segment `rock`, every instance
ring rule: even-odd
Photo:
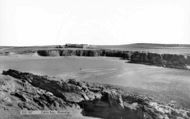
[[[17,109],[38,110],[63,110],[74,105],[78,108],[82,109],[82,115],[87,116],[108,119],[170,119],[176,119],[178,118],[189,119],[190,115],[189,111],[185,109],[181,109],[169,104],[163,104],[156,102],[151,99],[147,97],[137,95],[127,94],[119,89],[117,89],[112,86],[102,85],[95,83],[90,83],[78,81],[74,79],[70,79],[66,81],[51,80],[48,76],[40,76],[25,72],[21,72],[11,69],[7,71],[3,71],[4,78],[5,76],[13,77],[8,80],[13,86],[14,90],[8,88],[2,88],[5,90],[0,90],[0,101],[3,107],[7,108],[8,110],[13,108]],[[8,83],[2,79],[1,85],[7,87]],[[6,103],[5,98],[7,99],[9,103]],[[5,91],[10,90],[12,91]]]
[[[137,63],[151,65],[159,66],[163,67],[181,69],[186,69],[184,70],[190,69],[190,56],[186,55],[167,54],[151,53],[147,52],[133,51],[125,51],[117,50],[99,49],[59,49],[54,49],[50,50],[39,50],[37,51],[38,55],[43,56],[101,56],[114,57],[118,57],[122,59],[126,59],[129,60],[130,63]]]
[[[103,92],[102,93],[102,97],[100,99],[96,99],[91,101],[83,101],[78,104],[84,109],[82,113],[87,116],[91,116],[96,117],[107,119],[122,119],[120,118],[127,119],[141,119],[143,118],[143,114],[142,110],[140,113],[139,110],[136,108],[132,108],[134,109],[129,108],[129,106],[124,105],[123,100],[120,94],[119,94],[115,91],[111,90],[107,90]],[[134,107],[135,107],[135,104],[131,105]]]
[[[16,92],[11,94],[17,97],[21,100],[25,102],[26,100],[26,98],[20,93]]]
[[[68,93],[64,93],[65,98],[66,102],[77,103],[78,103],[84,100],[84,97],[80,94],[70,92]]]
[[[60,56],[60,54],[59,50],[38,50],[37,53],[38,54],[41,56]]]
[[[135,52],[131,54],[130,61],[128,62],[134,63],[138,63],[152,65],[160,66],[164,67],[180,69],[188,69],[186,65],[187,65],[187,62],[189,62],[189,59],[184,57],[187,57],[184,55],[168,54],[159,54],[153,53],[139,52]]]

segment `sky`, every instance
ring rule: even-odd
[[[0,0],[0,46],[21,46],[44,45],[53,45],[69,43],[94,44],[97,45],[111,45],[135,43],[155,43],[178,44],[190,44],[190,0]]]

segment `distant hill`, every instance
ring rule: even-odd
[[[190,44],[163,44],[147,43],[135,43],[133,44],[117,45],[95,45],[95,47],[99,48],[114,49],[122,49],[137,48],[148,49],[152,49],[167,48],[190,48]]]
[[[190,48],[190,44],[165,44],[149,43],[134,43],[132,44],[113,45],[89,45],[97,48],[122,48],[120,49],[127,48],[165,48],[170,47],[168,48],[175,47],[186,48]],[[16,48],[14,47],[21,48],[53,48],[57,46],[60,46],[58,45],[46,45],[42,46],[0,46],[0,48]]]
[[[162,48],[167,47],[189,47],[190,49],[190,44],[162,44],[148,43],[136,43],[134,44],[130,44],[126,46],[130,47],[134,47],[145,48],[159,48],[164,47]]]

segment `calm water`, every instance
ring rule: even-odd
[[[73,78],[81,80],[104,83],[117,85],[121,86],[128,87],[127,89],[132,89],[138,93],[146,94],[154,97],[160,100],[163,100],[168,102],[172,100],[176,101],[186,107],[190,107],[190,71],[181,70],[173,69],[168,69],[160,67],[142,65],[138,64],[130,64],[123,60],[120,60],[116,58],[94,57],[48,57],[26,56],[0,56],[0,70],[9,69],[9,68],[16,69],[21,71],[30,72],[43,75],[47,75],[60,77],[64,79]]]

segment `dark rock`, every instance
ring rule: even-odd
[[[141,111],[137,109],[133,110],[132,110],[126,106],[125,107],[121,96],[122,95],[117,94],[117,92],[106,90],[108,91],[106,91],[102,93],[102,97],[100,99],[96,99],[91,101],[83,101],[78,104],[84,109],[82,113],[87,116],[100,117],[98,118],[111,119],[143,119],[143,113],[141,109]]]
[[[187,67],[187,63],[189,59],[184,57],[184,55],[168,54],[161,54],[151,53],[139,52],[135,52],[131,54],[130,60],[129,62],[133,63],[137,63],[144,64],[160,66],[164,67],[180,69],[188,69]]]
[[[18,93],[18,92],[13,93],[11,94],[17,97],[23,101],[24,101],[25,103],[26,99],[23,95]]]
[[[60,56],[60,54],[59,50],[38,50],[37,53],[38,54],[41,56]]]
[[[143,96],[127,94],[122,91],[111,86],[102,85],[95,83],[91,83],[81,82],[74,79],[71,79],[67,81],[60,81],[52,80],[47,76],[40,76],[29,73],[25,73],[10,69],[10,70],[6,71],[2,71],[4,75],[8,75],[15,78],[12,83],[15,82],[16,89],[9,91],[3,92],[1,97],[5,97],[10,95],[11,103],[14,105],[9,106],[5,104],[3,106],[9,107],[14,107],[16,102],[16,107],[21,109],[34,110],[55,110],[64,109],[73,105],[79,105],[82,110],[82,114],[85,116],[97,117],[107,119],[168,119],[174,119],[178,118],[189,119],[189,111],[182,109],[175,108],[175,106],[170,106],[165,104],[161,104]],[[0,83],[6,86],[9,83]],[[0,101],[2,100],[0,97]]]

